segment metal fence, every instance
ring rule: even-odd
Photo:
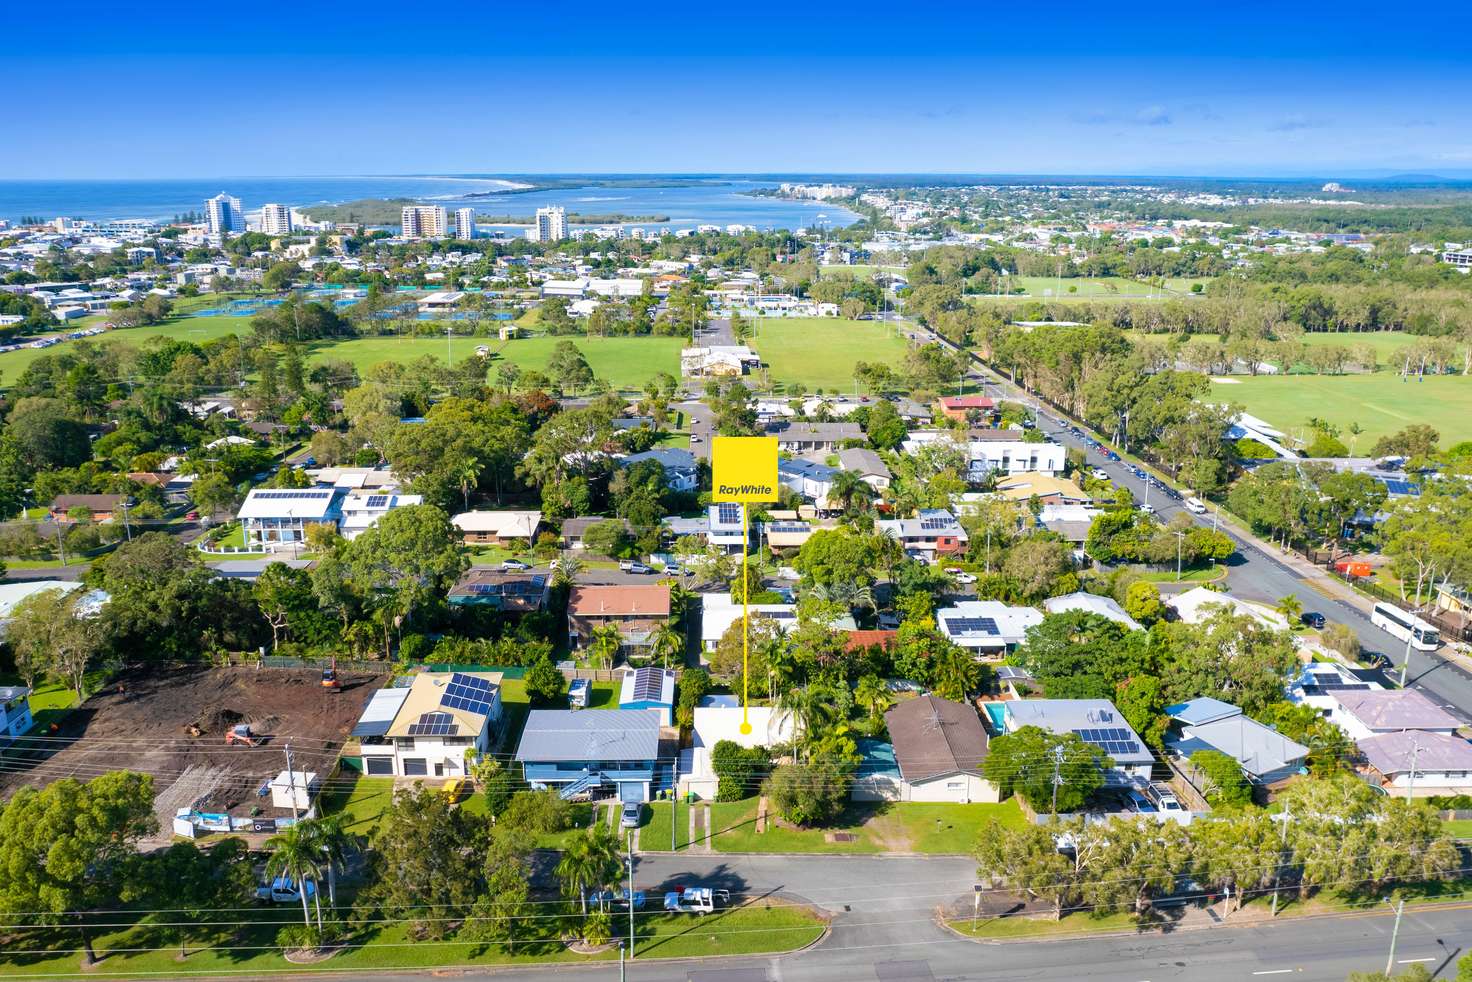
[[[354,671],[372,673],[383,673],[392,667],[391,662],[325,658],[305,658],[289,656],[268,655],[259,657],[257,664],[259,668],[278,669],[305,669],[322,670],[333,666],[342,671]]]

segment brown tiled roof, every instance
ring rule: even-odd
[[[594,617],[612,615],[646,615],[654,617],[669,617],[671,593],[669,585],[651,584],[647,585],[605,585],[576,587],[572,589],[568,602],[569,613],[575,616]]]
[[[887,648],[893,645],[897,636],[897,630],[854,630],[848,632],[848,639],[845,647],[851,651],[876,646]]]
[[[904,780],[911,783],[958,772],[978,773],[989,749],[988,739],[975,709],[967,705],[928,695],[900,703],[886,714],[885,718],[897,762]]]
[[[118,508],[125,499],[124,495],[106,494],[69,494],[56,496],[51,505],[51,511],[65,511],[78,506],[86,507],[96,511],[108,511]]]

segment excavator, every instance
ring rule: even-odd
[[[322,670],[321,686],[325,689],[332,692],[341,692],[341,683],[338,677],[335,656],[331,662],[330,666]]]
[[[256,747],[261,745],[262,741],[260,737],[252,732],[249,725],[242,723],[234,726],[226,733],[225,742],[227,746],[238,745],[249,747]]]

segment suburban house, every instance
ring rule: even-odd
[[[776,437],[780,451],[798,455],[820,452],[825,453],[836,451],[846,441],[864,441],[865,435],[859,424],[844,422],[814,423],[777,420],[768,423],[765,428],[766,435]]]
[[[932,562],[943,556],[964,553],[970,538],[953,513],[944,509],[920,509],[914,518],[881,520],[875,523],[877,530],[898,540],[907,553],[916,553],[922,558]]]
[[[774,552],[799,549],[818,528],[808,522],[795,519],[775,519],[764,524],[761,530],[769,549]]]
[[[974,415],[979,418],[992,418],[995,414],[996,404],[993,399],[979,395],[944,396],[938,400],[940,411],[948,418],[962,420],[966,420]]]
[[[484,545],[522,549],[532,546],[542,520],[541,511],[518,510],[498,511],[491,510],[463,512],[452,517],[451,522],[462,534],[465,545]]]
[[[1036,497],[1043,505],[1086,505],[1092,502],[1092,496],[1082,490],[1076,483],[1057,474],[1031,471],[1010,474],[996,481],[995,493],[1010,501],[1029,501]]]
[[[999,601],[964,601],[936,611],[936,620],[941,632],[954,643],[970,651],[979,658],[999,658],[1013,650],[1024,641],[1027,629],[1041,623],[1044,618],[1043,613],[1031,607],[1011,606]]]
[[[426,672],[415,675],[409,688],[389,688],[376,692],[351,733],[360,740],[365,775],[447,778],[467,774],[467,753],[478,755],[490,749],[492,732],[503,714],[500,687],[502,675],[497,672]]]
[[[506,613],[531,613],[545,609],[550,595],[551,577],[544,573],[529,571],[508,571],[487,567],[473,567],[448,591],[447,600],[451,606],[468,607],[483,607]]]
[[[616,462],[621,467],[630,467],[641,462],[651,460],[660,464],[664,471],[665,486],[671,491],[684,493],[693,492],[698,489],[698,469],[695,456],[690,450],[679,448],[651,450],[623,457]]]
[[[1104,617],[1122,625],[1129,630],[1141,630],[1142,626],[1125,612],[1121,606],[1111,598],[1080,591],[1046,599],[1043,604],[1045,611],[1050,614],[1055,614],[1073,611],[1082,611]]]
[[[1472,793],[1472,744],[1458,736],[1435,731],[1404,731],[1384,733],[1360,740],[1357,745],[1369,766],[1382,780],[1383,786],[1390,794],[1451,795]]]
[[[318,487],[333,487],[348,490],[374,490],[381,491],[397,489],[400,484],[398,477],[388,468],[362,467],[325,467],[308,473]]]
[[[1111,701],[1098,699],[1028,699],[1002,702],[1004,733],[1012,733],[1024,726],[1033,726],[1058,734],[1072,732],[1104,751],[1115,763],[1105,775],[1107,785],[1130,785],[1149,781],[1154,758],[1144,743]]]
[[[686,377],[740,376],[760,365],[760,358],[750,347],[743,345],[726,345],[722,346],[700,346],[682,349],[680,357],[681,372]]]
[[[586,712],[567,710],[532,710],[528,715],[514,759],[522,764],[524,777],[533,789],[555,788],[564,800],[584,795],[594,796],[599,790],[613,785],[619,801],[645,802],[669,780],[659,767],[661,714],[656,709],[625,710]]]
[[[1264,605],[1244,601],[1227,594],[1211,590],[1205,587],[1197,587],[1164,600],[1166,605],[1174,611],[1178,619],[1189,624],[1202,623],[1224,608],[1236,615],[1250,617],[1262,627],[1275,630],[1288,630],[1288,621],[1282,614]]]
[[[1037,472],[1051,477],[1066,471],[1066,448],[1059,444],[1050,442],[1029,442],[1023,439],[1023,432],[1015,430],[975,430],[962,440],[949,431],[913,431],[901,446],[905,453],[912,454],[929,445],[940,443],[951,446],[962,454],[967,462],[968,479],[974,483],[982,483],[995,474],[1007,475]]]
[[[1086,543],[1093,521],[1100,512],[1091,505],[1065,504],[1050,504],[1044,503],[1038,513],[1037,522],[1041,527],[1062,537],[1065,541],[1079,549]]]
[[[33,718],[28,699],[31,690],[23,686],[0,686],[0,745],[8,743],[25,735],[33,725]]]
[[[51,520],[58,523],[75,521],[69,514],[76,509],[86,509],[89,521],[95,523],[109,522],[123,515],[124,506],[132,503],[126,495],[110,494],[63,494],[54,498],[48,510]]]
[[[1301,771],[1309,749],[1245,715],[1240,708],[1210,697],[1201,697],[1184,703],[1166,707],[1165,712],[1173,722],[1165,738],[1166,747],[1180,758],[1189,759],[1193,753],[1204,750],[1218,751],[1237,761],[1252,784],[1269,785],[1285,780]]]
[[[708,543],[728,553],[741,552],[746,545],[750,534],[750,522],[743,520],[742,505],[731,502],[721,502],[708,505],[708,518],[707,539]]]
[[[1298,677],[1287,684],[1287,698],[1291,703],[1311,705],[1327,718],[1339,706],[1333,697],[1336,691],[1378,691],[1387,688],[1378,680],[1382,677],[1379,669],[1355,668],[1335,662],[1310,662],[1304,665]]]
[[[694,793],[707,800],[713,800],[716,795],[718,781],[711,762],[711,754],[716,744],[723,741],[731,741],[744,748],[769,747],[789,743],[794,737],[793,720],[789,712],[766,706],[752,706],[743,711],[737,696],[704,696],[693,712],[692,742],[690,748],[680,751],[679,793]],[[742,733],[742,722],[750,722],[750,732]]]
[[[803,498],[823,508],[827,507],[827,501],[833,481],[838,471],[824,464],[801,458],[779,458],[777,467],[779,483]]]
[[[741,621],[743,610],[740,593],[711,593],[701,595],[701,635],[702,649],[707,653],[715,650],[720,640],[731,626]],[[797,625],[796,605],[791,603],[757,604],[749,604],[749,617],[752,622],[762,619],[770,621],[785,635]],[[851,614],[845,614],[828,624],[834,630],[850,631],[857,627]]]
[[[648,585],[599,585],[577,586],[571,590],[567,605],[569,647],[575,649],[591,644],[594,632],[600,628],[611,626],[618,630],[622,640],[621,651],[647,649],[652,645],[654,632],[662,625],[669,623],[671,615],[671,593],[669,585],[652,584]]]
[[[1000,801],[998,788],[982,776],[982,765],[988,753],[988,736],[973,706],[929,695],[901,702],[884,715],[900,776],[896,800],[908,801],[970,803]]]
[[[397,508],[423,504],[422,495],[400,494],[396,492],[378,492],[363,490],[348,491],[340,503],[341,516],[339,523],[339,532],[345,539],[353,539],[374,525],[388,512]]]
[[[306,527],[316,524],[328,524],[336,527],[341,517],[341,501],[347,495],[343,490],[330,487],[297,490],[275,489],[255,489],[249,492],[236,515],[242,524],[244,545],[261,547],[304,541]]]
[[[840,468],[845,471],[856,473],[864,482],[877,491],[884,491],[890,486],[893,475],[889,468],[875,451],[862,447],[841,449],[838,454]]]
[[[1328,718],[1356,742],[1376,735],[1409,731],[1431,732],[1454,735],[1460,724],[1458,720],[1417,690],[1411,689],[1375,690],[1334,690],[1330,692],[1330,710]]]
[[[619,697],[619,708],[625,710],[653,709],[661,713],[661,725],[672,726],[674,722],[675,688],[675,671],[653,667],[644,667],[625,671],[621,683]]]
[[[576,549],[584,549],[583,537],[590,528],[601,523],[611,521],[623,523],[627,531],[628,525],[627,520],[598,516],[568,518],[563,520],[560,529],[561,542],[564,547]]]

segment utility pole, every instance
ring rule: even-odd
[[[1057,815],[1057,797],[1058,789],[1064,782],[1060,772],[1064,754],[1064,746],[1060,744],[1054,748],[1054,772],[1052,780],[1052,805],[1051,812],[1055,819]]]
[[[635,956],[635,932],[634,919],[635,911],[633,878],[634,858],[632,847],[632,828],[627,832],[628,888],[629,924],[629,961],[633,960]]]
[[[1398,937],[1398,933],[1404,908],[1404,900],[1402,897],[1395,906],[1396,915],[1387,962],[1386,975],[1389,976],[1393,970],[1395,950]],[[1390,905],[1390,899],[1385,897],[1384,902]]]
[[[1291,811],[1286,807],[1282,817],[1280,832],[1280,849],[1275,869],[1275,876],[1271,912],[1271,916],[1276,916],[1279,899],[1279,888],[1283,863],[1283,853],[1286,849],[1286,841],[1288,829],[1288,824],[1291,820]]]
[[[128,541],[131,541],[131,529],[128,517],[128,502],[125,497],[121,504],[126,537]]]
[[[674,779],[672,788],[671,807],[671,852],[676,852],[676,823],[678,804],[678,775],[679,755],[677,750],[674,762]]]
[[[1408,802],[1412,800],[1414,784],[1416,776],[1416,768],[1417,760],[1420,748],[1418,738],[1413,737],[1413,741],[1410,756],[1410,766],[1406,796]]]
[[[1400,674],[1399,683],[1400,688],[1405,688],[1408,671],[1408,667],[1412,644],[1412,640],[1415,636],[1415,632],[1414,628],[1408,628],[1408,633],[1403,661]]]
[[[625,961],[624,957],[625,951],[625,944],[619,943],[619,973],[620,982],[625,982],[626,978],[625,971]]]
[[[1176,530],[1175,534],[1178,540],[1178,551],[1176,577],[1177,582],[1181,579],[1182,571],[1182,555],[1183,543],[1185,532],[1181,530]]]
[[[295,792],[294,771],[290,745],[286,744],[284,748],[285,753],[286,767],[294,821],[299,820],[299,814]]]

